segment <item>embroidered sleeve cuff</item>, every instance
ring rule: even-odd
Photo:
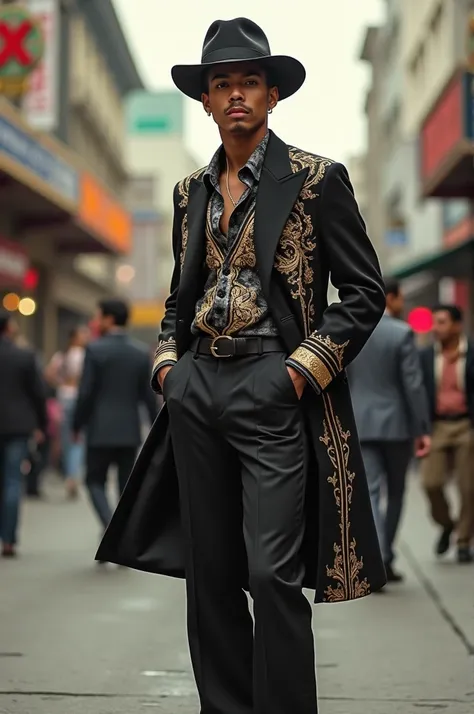
[[[290,357],[286,361],[286,365],[293,368],[303,375],[312,388],[319,394],[321,393],[321,389],[318,383],[311,372],[299,362]]]
[[[156,350],[153,365],[151,383],[152,388],[156,393],[161,394],[161,390],[158,383],[157,376],[158,372],[162,367],[169,366],[174,366],[178,359],[175,338],[171,338],[165,341],[163,340],[160,341]]]
[[[343,356],[344,350],[348,343],[339,345],[332,340],[327,336],[324,337],[315,333],[306,339],[293,353],[288,360],[288,364],[299,370],[307,379],[314,388],[317,384],[317,391],[321,391],[327,388],[331,382],[343,369]]]

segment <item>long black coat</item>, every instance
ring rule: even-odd
[[[308,372],[315,390],[308,386],[304,401],[310,463],[306,503],[307,524],[302,556],[306,565],[305,586],[316,590],[315,602],[336,602],[357,599],[383,587],[386,579],[377,538],[347,382],[344,369],[362,348],[384,312],[385,298],[377,258],[365,231],[344,166],[288,146],[271,134],[259,185],[251,250],[255,252],[262,288],[289,354]],[[96,557],[141,570],[179,577],[185,577],[179,509],[179,495],[166,404],[157,418],[139,456],[124,493]],[[209,196],[200,170],[176,186],[173,240],[175,268],[155,361],[155,373],[166,359],[179,359],[189,347],[196,302],[202,294],[204,282],[205,240],[204,224]],[[327,307],[327,293],[329,275],[342,301]]]

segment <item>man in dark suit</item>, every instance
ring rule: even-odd
[[[456,305],[439,305],[433,309],[434,344],[420,352],[425,385],[428,396],[432,423],[432,449],[430,455],[424,462],[422,472],[423,485],[429,501],[432,517],[441,530],[436,546],[436,555],[443,555],[449,550],[452,534],[456,529],[459,563],[470,563],[474,559],[470,548],[474,534],[474,469],[473,465],[474,445],[474,345],[463,332],[463,313]],[[456,473],[460,504],[459,518],[453,517],[452,510],[446,497],[445,488],[451,464]]]
[[[28,454],[28,441],[34,434],[38,440],[44,438],[47,422],[45,386],[33,351],[16,345],[14,341],[15,325],[10,313],[2,313],[0,315],[0,538],[2,542],[2,556],[7,557],[14,557],[17,538],[17,529],[22,487],[22,477],[21,466]]]
[[[125,330],[129,315],[128,306],[122,300],[108,299],[100,302],[98,318],[99,329],[102,336],[87,347],[74,420],[74,430],[77,435],[85,428],[87,444],[86,482],[93,505],[104,527],[108,525],[112,513],[105,490],[108,470],[113,463],[117,466],[119,488],[122,493],[134,463],[138,447],[142,440],[141,430],[140,405],[146,406],[151,424],[156,417],[157,403],[149,384],[150,359],[146,346],[128,336]]]
[[[400,284],[388,278],[385,282],[387,307],[385,314],[362,350],[348,369],[348,375],[359,438],[361,443],[373,509],[386,570],[388,582],[400,582],[403,576],[393,568],[394,554],[393,546],[402,512],[407,470],[414,453],[419,459],[428,455],[430,443],[430,421],[419,357],[412,329],[401,318],[404,304]],[[386,492],[387,507],[385,513],[381,511],[381,490]]]

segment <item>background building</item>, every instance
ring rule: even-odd
[[[471,285],[474,275],[474,262],[472,258],[474,175],[472,164],[473,145],[472,110],[472,75],[468,70],[468,37],[469,19],[474,9],[473,0],[386,0],[386,20],[383,26],[367,28],[360,57],[371,64],[372,79],[366,102],[368,156],[366,181],[368,194],[367,221],[385,272],[403,279],[409,308],[419,304],[430,305],[440,299],[456,302],[471,312]]]
[[[118,258],[132,249],[131,219],[125,201],[128,178],[124,155],[124,98],[127,92],[143,87],[110,0],[28,0],[24,3],[0,4],[0,20],[9,23],[8,12],[22,8],[41,26],[44,38],[44,51],[39,62],[29,75],[27,91],[20,96],[0,98],[0,240],[0,300],[17,314],[26,337],[47,357],[65,341],[72,326],[90,319],[100,298],[117,290],[116,271]],[[3,53],[0,65],[0,80],[16,69],[11,57]],[[18,301],[23,298],[30,298],[26,306]]]
[[[126,104],[126,159],[132,178],[129,196],[134,228],[134,250],[127,263],[133,269],[128,271],[123,267],[129,277],[128,290],[134,302],[133,320],[134,328],[154,341],[156,337],[156,331],[163,314],[164,301],[169,293],[169,285],[174,263],[172,252],[173,192],[176,183],[200,167],[186,147],[184,140],[184,96],[178,92],[172,90],[160,92],[135,91],[128,96]]]

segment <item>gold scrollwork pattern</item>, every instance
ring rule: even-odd
[[[363,558],[357,556],[357,541],[351,534],[351,526],[350,515],[355,475],[349,468],[350,446],[349,441],[351,436],[350,432],[343,429],[339,417],[335,414],[329,394],[323,394],[325,414],[323,425],[324,433],[319,440],[325,445],[329,459],[334,470],[333,475],[328,477],[328,483],[332,486],[339,519],[340,540],[335,542],[333,546],[334,556],[334,564],[326,566],[326,575],[333,583],[328,586],[324,593],[326,602],[339,602],[361,598],[370,593],[370,585],[366,577],[362,581],[360,575],[364,565]]]
[[[179,182],[177,187],[180,200],[178,205],[180,209],[187,209],[189,198],[190,184],[193,179],[199,180],[207,169],[204,167],[194,172]],[[184,213],[181,225],[181,240],[180,263],[181,271],[183,266],[188,242],[188,233],[187,210],[184,210]]]
[[[307,338],[303,342],[292,354],[291,358],[298,362],[308,370],[322,389],[325,389],[336,376],[343,370],[344,364],[344,351],[349,344],[349,340],[340,345],[333,341],[330,336],[314,333]]]
[[[159,369],[160,365],[168,361],[177,361],[178,357],[177,352],[176,342],[174,337],[171,337],[166,340],[160,340],[154,355],[153,372]]]
[[[290,146],[289,153],[291,166],[294,173],[305,169],[309,169],[303,188],[283,231],[275,257],[275,268],[285,276],[291,288],[291,294],[294,299],[299,301],[306,336],[310,335],[312,329],[315,311],[311,286],[314,280],[314,273],[311,263],[315,257],[316,241],[312,215],[305,212],[305,201],[313,199],[318,195],[312,190],[324,177],[327,167],[333,162],[310,154]]]

